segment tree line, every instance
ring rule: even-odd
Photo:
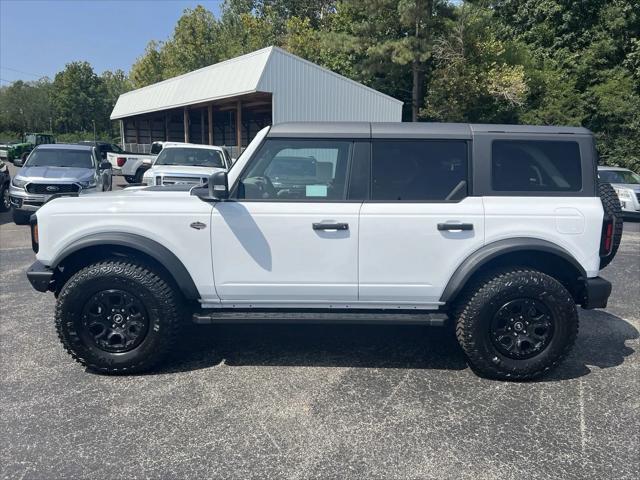
[[[583,125],[596,133],[601,162],[640,168],[640,5],[637,0],[474,0],[460,2],[441,0],[226,0],[218,17],[202,6],[185,10],[169,38],[151,40],[126,76],[123,71],[96,74],[86,62],[71,63],[51,81],[17,82],[0,90],[0,131],[52,126],[56,132],[90,131],[95,121],[99,131],[116,133],[107,120],[118,94],[271,45],[275,45],[405,102],[404,121],[435,121]]]

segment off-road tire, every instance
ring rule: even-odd
[[[80,270],[71,277],[62,288],[58,297],[55,312],[55,322],[58,335],[64,347],[73,358],[88,369],[105,374],[116,374],[137,373],[151,369],[156,366],[173,350],[184,321],[183,299],[170,282],[145,264],[130,260],[117,260],[113,259],[93,264]],[[141,343],[131,350],[119,354],[105,351],[86,339],[87,333],[83,333],[83,308],[96,293],[113,289],[118,289],[135,295],[145,308],[148,316],[148,329]]]
[[[494,271],[473,282],[463,293],[454,312],[457,339],[467,358],[470,366],[478,375],[489,378],[504,380],[521,381],[534,379],[546,374],[559,365],[571,349],[577,336],[579,324],[577,309],[572,296],[562,284],[555,279],[541,272],[523,267],[511,269]],[[503,355],[496,347],[490,337],[490,325],[495,314],[505,303],[518,298],[529,298],[542,302],[550,311],[554,327],[550,342],[541,352],[531,358],[515,359]]]
[[[0,212],[5,212],[10,210],[11,208],[11,204],[9,198],[9,192],[10,188],[8,183],[4,186],[0,187]]]
[[[610,183],[599,183],[599,194],[603,207],[606,216],[613,218],[614,223],[613,232],[613,242],[611,252],[607,257],[601,257],[600,264],[600,268],[603,269],[611,263],[615,256],[620,245],[623,231],[623,223],[621,205],[617,195]]]
[[[12,212],[12,216],[13,222],[17,225],[25,225],[29,224],[32,213],[30,212],[24,212],[19,210],[13,209]]]

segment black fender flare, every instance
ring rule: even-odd
[[[187,269],[174,253],[159,243],[142,235],[123,232],[107,232],[91,234],[81,238],[64,248],[51,262],[50,268],[54,269],[75,253],[86,248],[100,246],[115,246],[124,247],[138,251],[152,258],[164,267],[174,279],[186,299],[195,300],[200,298],[196,285]]]
[[[492,260],[506,254],[521,251],[534,251],[548,253],[552,254],[568,262],[574,267],[581,277],[586,278],[586,272],[580,263],[567,251],[563,248],[555,244],[545,240],[535,238],[517,237],[493,242],[482,247],[471,254],[459,265],[447,284],[441,296],[440,301],[445,303],[455,298],[458,293],[463,289],[469,279],[485,265]]]

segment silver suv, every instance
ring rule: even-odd
[[[29,222],[29,217],[53,196],[69,195],[73,196],[83,193],[111,190],[112,186],[111,163],[101,160],[98,150],[93,146],[64,144],[50,144],[36,147],[30,154],[23,165],[21,159],[16,159],[14,164],[21,168],[12,180],[10,190],[10,198],[13,209],[13,219],[16,224],[25,224]]]

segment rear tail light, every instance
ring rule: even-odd
[[[614,223],[613,219],[606,219],[603,224],[601,239],[600,256],[605,257],[611,254],[613,244],[613,239]]]
[[[117,157],[117,166],[120,167],[124,166],[124,163],[125,165],[127,159],[124,157]]]

